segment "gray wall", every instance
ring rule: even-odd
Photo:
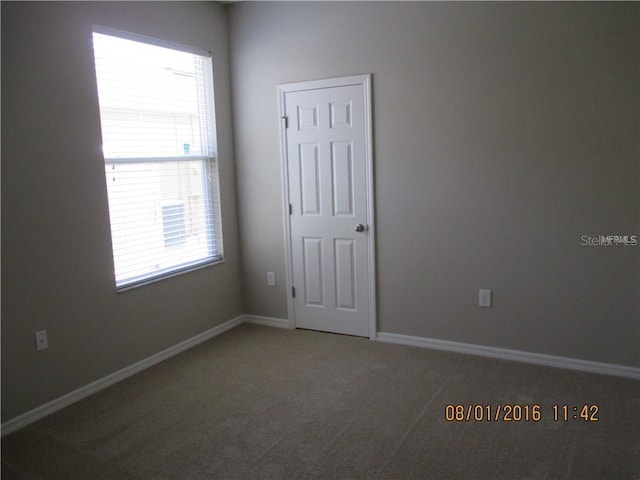
[[[639,15],[637,3],[365,3],[301,3],[243,2],[230,5],[231,59],[243,281],[246,313],[285,318],[286,302],[276,85],[280,83],[363,73],[373,73],[375,186],[377,227],[378,322],[381,331],[471,343],[632,366],[639,366],[639,247],[582,247],[581,235],[639,234]],[[477,308],[477,288],[491,288],[494,293],[494,308]],[[276,289],[265,286],[265,271],[276,271],[280,282]]]
[[[227,13],[225,6],[209,3],[128,3],[26,3],[2,2],[2,420],[6,420],[191,337],[242,313],[230,104]],[[115,293],[103,162],[100,151],[100,130],[90,29],[94,23],[206,49],[213,51],[226,263],[119,294]],[[47,329],[50,346],[45,352],[36,353],[34,331]]]

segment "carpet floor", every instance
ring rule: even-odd
[[[285,330],[245,324],[85,399],[2,439],[2,480],[66,480],[353,479],[640,479],[640,381],[376,342],[365,339],[301,330]],[[589,405],[587,420],[580,417],[582,405]]]

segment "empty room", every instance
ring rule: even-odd
[[[1,339],[2,478],[7,480],[406,479],[640,479],[640,4],[636,2],[206,2],[1,2]]]

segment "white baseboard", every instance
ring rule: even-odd
[[[248,323],[266,326],[272,327],[289,329],[293,328],[289,320],[285,319],[271,317],[252,315],[244,315],[245,321]]]
[[[378,341],[460,353],[469,354],[521,362],[545,366],[549,366],[607,375],[616,376],[640,380],[640,368],[620,365],[603,363],[578,359],[563,357],[478,345],[420,337],[382,332],[378,332],[377,337]]]
[[[0,427],[2,436],[13,432],[123,380],[177,354],[182,352],[229,330],[245,322],[254,324],[287,329],[292,328],[291,323],[285,319],[251,315],[241,315],[237,317],[111,374],[106,376],[3,423]],[[464,343],[382,332],[377,332],[375,340],[382,342],[393,343],[447,351],[516,361],[546,366],[550,366],[608,375],[617,376],[640,380],[640,368],[575,359]]]
[[[246,319],[241,315],[175,345],[169,348],[144,359],[71,392],[3,423],[0,428],[3,436],[13,432],[87,397],[121,381],[158,363],[199,344],[225,332],[243,323]]]

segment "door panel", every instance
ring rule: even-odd
[[[331,149],[332,159],[332,181],[333,203],[333,211],[335,216],[353,216],[353,164],[351,152],[352,148],[351,142],[334,142]]]
[[[336,308],[341,309],[345,309],[356,310],[356,277],[355,254],[355,242],[350,239],[334,239],[335,276],[336,300]]]
[[[319,166],[318,151],[318,144],[301,144],[299,147],[300,178],[299,180],[301,192],[302,215],[321,215]]]
[[[303,268],[304,284],[305,306],[324,307],[324,297],[323,293],[325,281],[323,271],[323,242],[321,238],[303,238]]]
[[[293,303],[295,322],[297,327],[363,336],[369,336],[371,315],[370,305],[371,277],[369,262],[370,230],[366,227],[369,219],[367,165],[367,127],[364,84],[302,89],[284,92],[284,112],[288,120],[288,127],[285,131],[288,180],[288,196],[292,207],[289,221],[292,281],[295,292]],[[362,232],[354,231],[357,223],[365,226]]]

